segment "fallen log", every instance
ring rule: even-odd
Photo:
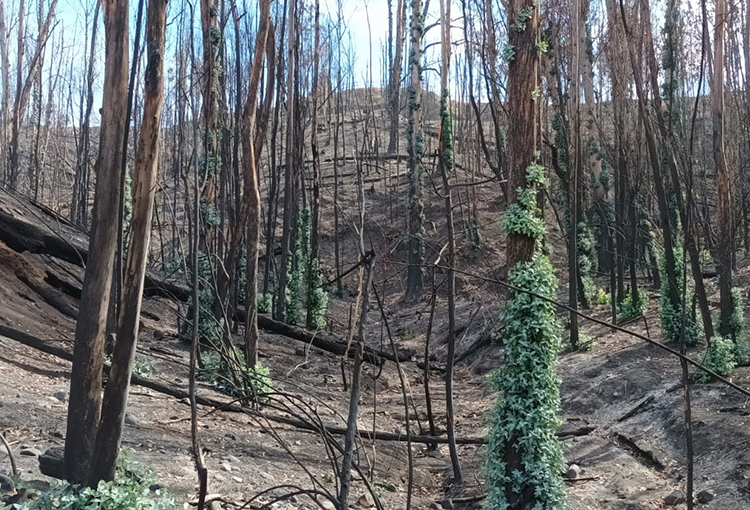
[[[320,331],[314,332],[298,327],[289,325],[272,319],[262,314],[258,314],[258,325],[261,329],[312,345],[317,348],[341,356],[347,353],[347,344],[342,340],[330,334]],[[384,359],[396,362],[396,357],[393,353],[365,347],[364,354],[364,361],[374,365],[382,365]],[[244,323],[246,315],[244,308],[238,307],[235,313],[236,319]],[[409,353],[403,353],[398,356],[398,362],[411,361],[413,355]],[[354,349],[349,349],[349,356],[354,358]]]
[[[246,414],[305,431],[335,435],[343,435],[347,432],[345,427],[327,426],[321,427],[314,424],[291,418],[266,414],[251,408],[241,406],[232,402],[225,402],[201,396],[196,396],[196,402],[201,405],[221,411],[226,411]],[[0,335],[19,342],[27,346],[72,362],[73,355],[66,350],[53,346],[34,336],[6,326],[0,325]],[[404,434],[399,434],[382,431],[359,429],[357,435],[370,440],[405,442],[409,440],[416,443],[429,444],[447,444],[449,438],[442,436],[413,435],[408,437]],[[148,388],[160,393],[182,400],[187,400],[189,396],[188,392],[173,386],[132,374],[131,379],[132,384]],[[587,424],[583,426],[571,429],[564,426],[557,430],[557,435],[561,438],[585,436],[596,430],[596,426]],[[469,445],[480,445],[486,442],[485,437],[456,437],[456,444]],[[109,364],[104,364],[105,373],[109,371]]]
[[[83,239],[76,239],[76,233],[71,228],[69,233],[64,229],[59,233],[45,226],[39,225],[24,218],[15,216],[0,210],[0,240],[15,251],[21,253],[26,251],[37,254],[46,254],[84,268],[88,255],[88,249]],[[146,272],[144,287],[144,296],[159,296],[177,299],[184,302],[188,301],[191,295],[190,286],[177,282],[169,281],[161,274],[152,270]]]

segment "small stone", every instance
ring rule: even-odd
[[[236,441],[236,437],[235,434],[231,433],[226,433],[224,436],[225,439],[227,439],[231,440]]]
[[[685,502],[685,498],[682,493],[678,491],[674,491],[669,495],[664,498],[665,505],[670,506],[676,506],[681,504]]]
[[[565,477],[565,478],[570,479],[579,479],[582,473],[582,470],[579,466],[575,464],[571,464],[566,472]]]
[[[375,504],[371,494],[367,492],[361,496],[360,497],[357,502],[358,506],[359,506],[363,508],[371,508],[375,506]]]
[[[233,476],[232,479],[237,483],[242,483],[243,481],[243,479],[239,477],[235,476]]]
[[[240,459],[235,456],[229,454],[227,460],[232,463],[238,464],[242,464],[241,463]]]
[[[321,502],[321,506],[326,510],[336,510],[336,506],[329,500],[326,499]]]
[[[54,397],[58,400],[62,402],[63,402],[67,401],[68,397],[68,393],[65,391],[59,391],[55,393],[54,392]]]
[[[697,498],[698,502],[702,504],[706,504],[710,502],[714,499],[715,495],[710,491],[706,490],[703,490],[697,494]]]
[[[22,456],[37,457],[41,456],[41,452],[37,449],[32,447],[23,447],[20,451],[20,455]]]
[[[230,464],[226,462],[225,462],[221,464],[221,468],[225,471],[230,472],[232,471],[232,468]]]
[[[223,482],[225,481],[224,475],[223,477],[220,473],[216,473],[213,476],[214,481]]]
[[[133,426],[137,426],[139,425],[139,421],[134,417],[128,413],[126,413],[124,418],[125,424]]]
[[[154,483],[149,486],[149,490],[153,492],[155,492],[160,490],[164,487],[160,484],[158,483]]]

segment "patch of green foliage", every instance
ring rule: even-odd
[[[591,230],[586,222],[578,222],[577,237],[578,267],[585,296],[589,299],[596,300],[595,291],[594,280],[597,264],[594,249],[594,242],[593,235]]]
[[[121,459],[117,468],[114,481],[108,482],[99,482],[96,488],[82,487],[64,482],[53,482],[50,489],[40,494],[35,499],[15,506],[19,510],[164,510],[176,507],[174,499],[166,494],[162,494],[160,490],[150,491],[154,480],[151,473],[139,474],[136,470],[138,466],[125,455],[121,455]]]
[[[326,315],[328,304],[328,295],[323,288],[324,283],[322,272],[320,271],[317,259],[311,261],[310,268],[310,284],[308,288],[308,326],[317,329],[324,329],[326,325]]]
[[[632,292],[627,294],[623,301],[618,306],[618,312],[622,321],[628,321],[643,316],[648,306],[648,295],[643,292],[638,292],[634,300]]]
[[[729,319],[734,345],[735,359],[738,364],[746,362],[748,357],[748,348],[746,339],[744,335],[744,318],[742,292],[740,288],[733,288],[731,292],[731,296],[732,312]]]
[[[474,250],[479,250],[481,247],[482,237],[478,222],[474,218],[471,222],[467,229],[468,231],[466,235],[469,241],[470,247]]]
[[[596,293],[593,300],[595,305],[602,306],[609,306],[611,303],[611,297],[610,293],[601,288],[599,288]]]
[[[218,227],[221,223],[221,214],[218,208],[215,204],[208,203],[205,199],[201,199],[201,215],[203,224],[208,227]]]
[[[295,255],[291,263],[291,269],[287,286],[286,319],[287,323],[295,325],[301,321],[302,313],[300,306],[300,301],[302,293],[304,293],[307,274],[309,268],[310,238],[311,218],[309,209],[305,208],[300,211],[298,215],[298,230],[295,247]]]
[[[563,470],[563,451],[555,433],[559,423],[558,413],[560,405],[559,382],[554,367],[560,348],[561,329],[556,319],[555,305],[532,294],[516,291],[508,302],[502,317],[505,351],[505,365],[490,376],[491,385],[498,393],[498,400],[491,414],[485,469],[488,494],[485,508],[492,510],[505,510],[509,508],[508,494],[532,493],[536,504],[534,508],[562,510],[568,508],[565,490],[560,474]],[[527,187],[520,192],[518,211],[504,218],[505,230],[529,235],[540,245],[544,235],[544,224],[534,221],[539,213],[534,196],[536,187],[546,185],[543,166],[532,164],[527,171]],[[554,300],[556,295],[557,281],[551,264],[547,256],[538,251],[531,261],[518,263],[509,270],[508,280],[514,286]],[[522,460],[520,468],[510,468],[506,463],[505,451],[509,448],[516,450]],[[521,224],[524,218],[533,222],[532,226]]]
[[[202,355],[203,366],[198,373],[198,379],[208,382],[221,392],[231,396],[240,397],[248,396],[255,400],[261,399],[273,391],[273,382],[268,368],[259,361],[254,367],[247,366],[244,361],[244,356],[236,349],[231,355],[224,357],[216,351],[207,352]]]
[[[323,288],[324,280],[317,259],[311,261],[311,214],[309,209],[305,208],[298,214],[298,233],[295,246],[295,255],[291,265],[287,287],[286,320],[288,324],[298,324],[302,322],[303,316],[302,303],[306,306],[308,321],[308,326],[319,329],[325,328],[326,322],[326,316],[328,304],[328,295]]]
[[[199,335],[202,340],[206,341],[210,344],[215,344],[220,341],[223,333],[221,325],[217,321],[213,311],[215,301],[216,297],[212,288],[207,286],[201,286],[198,293],[199,305]],[[208,255],[202,252],[198,252],[198,271],[200,280],[206,282],[213,281],[213,270],[211,261]]]
[[[274,298],[273,294],[269,293],[268,294],[260,293],[257,298],[257,309],[259,313],[271,313],[273,305],[273,298]]]
[[[709,344],[701,364],[722,377],[730,376],[736,365],[735,354],[735,346],[731,339],[722,337],[714,337]],[[695,374],[695,379],[700,382],[707,383],[713,379],[710,374],[704,370],[698,369]]]
[[[683,341],[683,321],[682,312],[683,304],[673,306],[669,297],[669,280],[666,269],[665,254],[661,252],[658,258],[659,271],[662,276],[661,280],[660,311],[661,326],[664,337],[670,341]],[[693,346],[697,344],[700,337],[700,332],[694,317],[686,313],[684,332],[684,340],[687,346]],[[683,291],[682,284],[684,267],[681,247],[675,246],[674,250],[675,264],[675,277],[678,283],[678,295],[682,295]]]
[[[152,369],[151,362],[150,364],[149,360],[139,355],[136,355],[133,366],[133,374],[137,375],[141,377],[146,378],[150,376]],[[112,364],[112,358],[111,354],[105,354],[104,359],[105,363]],[[108,374],[104,374],[105,383],[108,378]]]
[[[518,32],[522,32],[526,29],[528,21],[530,20],[532,16],[534,11],[534,6],[518,9],[516,12],[516,21],[511,25],[511,29]]]

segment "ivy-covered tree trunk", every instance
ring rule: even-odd
[[[626,38],[638,101],[639,112],[643,125],[644,135],[646,139],[649,158],[653,173],[657,202],[663,235],[664,255],[664,271],[660,276],[665,279],[663,283],[662,304],[671,308],[667,313],[674,317],[680,317],[681,303],[679,292],[678,269],[675,253],[673,229],[669,206],[666,194],[661,158],[659,154],[659,148],[651,119],[648,112],[649,108],[644,87],[636,49],[635,35],[630,30],[622,2],[620,8],[621,20]],[[644,18],[650,17],[650,11],[647,6]],[[665,312],[663,305],[662,310],[663,317]]]
[[[308,264],[307,315],[306,324],[309,329],[316,329],[320,324],[315,319],[319,316],[316,312],[319,305],[318,298],[323,290],[316,285],[321,277],[319,267],[319,240],[320,206],[321,172],[317,132],[318,128],[319,82],[320,52],[320,0],[315,0],[314,57],[313,67],[312,102],[310,138],[312,156],[313,176],[313,188],[311,208],[310,254]]]
[[[581,143],[580,94],[580,56],[581,52],[579,47],[581,38],[579,34],[580,0],[576,0],[574,4],[575,21],[575,48],[574,57],[572,95],[574,110],[574,128],[573,145],[574,163],[570,168],[570,173],[568,181],[568,206],[569,220],[568,233],[569,305],[572,309],[569,316],[570,322],[570,343],[575,349],[578,344],[579,334],[577,308],[578,302],[578,241],[579,182],[581,167]]]
[[[408,143],[408,164],[409,192],[408,196],[409,218],[408,262],[406,297],[408,301],[418,300],[421,296],[423,289],[423,252],[424,248],[423,231],[424,214],[423,195],[423,170],[422,159],[424,148],[424,135],[422,129],[422,95],[421,72],[422,50],[424,31],[424,20],[422,14],[422,0],[412,0],[411,39],[410,63],[411,75],[408,100],[410,115],[407,131]]]
[[[297,16],[296,11],[297,0],[289,0],[288,21],[288,50],[287,54],[286,107],[287,114],[286,131],[286,159],[284,179],[284,205],[280,264],[277,297],[274,304],[274,315],[277,320],[285,322],[286,318],[286,310],[288,277],[293,255],[292,234],[295,211],[294,194],[296,174],[296,160],[294,114],[296,100],[295,96],[296,92],[294,75]]]
[[[205,254],[210,253],[215,240],[214,231],[214,222],[216,202],[216,178],[220,164],[220,159],[219,149],[220,137],[218,94],[219,90],[219,47],[221,43],[221,34],[218,21],[219,14],[216,0],[201,0],[201,12],[203,55],[203,101],[202,105],[203,129],[203,151],[202,174],[203,182],[201,207],[203,220],[204,234],[201,238],[200,250]]]
[[[453,374],[456,338],[455,327],[455,300],[456,296],[455,283],[456,245],[453,212],[452,190],[450,180],[455,169],[453,127],[448,81],[450,72],[451,45],[450,38],[450,22],[451,0],[440,0],[441,14],[441,48],[442,58],[441,81],[439,164],[443,182],[443,192],[445,196],[446,219],[448,239],[447,276],[448,312],[449,325],[448,332],[448,347],[445,382],[446,396],[446,425],[453,475],[453,486],[461,486],[463,478],[456,445],[453,397]]]
[[[547,184],[545,170],[537,162],[536,98],[538,94],[539,52],[545,49],[539,38],[539,6],[534,0],[512,0],[508,8],[509,46],[508,93],[509,117],[509,185],[510,203],[503,219],[503,226],[508,235],[507,251],[508,281],[518,289],[511,292],[503,316],[505,364],[491,379],[499,395],[492,416],[486,456],[487,508],[491,510],[567,509],[565,490],[561,477],[563,466],[562,448],[556,437],[559,404],[559,381],[553,370],[560,344],[560,332],[553,304],[525,291],[529,291],[553,300],[556,296],[557,284],[550,261],[538,248],[544,240],[545,225],[537,204],[537,189]]]

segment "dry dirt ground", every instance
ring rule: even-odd
[[[662,351],[628,335],[582,321],[582,326],[596,341],[590,352],[561,353],[558,369],[561,379],[563,432],[591,428],[588,434],[563,438],[567,461],[582,469],[577,479],[566,482],[573,508],[623,510],[685,508],[684,501],[668,507],[669,496],[684,489],[685,439],[679,362]],[[223,495],[227,509],[275,486],[289,484],[336,493],[336,478],[322,437],[272,420],[293,415],[268,405],[261,409],[264,415],[222,411],[199,405],[201,435],[209,471],[210,492]],[[490,344],[481,341],[498,326],[498,316],[505,298],[499,285],[468,274],[492,278],[503,274],[504,242],[498,219],[503,206],[495,183],[474,187],[483,248],[474,251],[462,237],[457,248],[464,273],[458,277],[458,363],[455,376],[456,429],[458,438],[480,438],[486,431],[486,418],[495,398],[486,383],[486,374],[502,364],[502,337]],[[35,454],[64,443],[70,363],[0,336],[0,427],[14,447],[25,479],[42,479]],[[721,384],[692,385],[696,493],[709,490],[714,497],[704,508],[726,510],[750,509],[750,409],[746,398]],[[404,162],[376,165],[367,171],[366,186],[368,243],[378,252],[376,280],[397,349],[422,361],[430,307],[427,299],[413,305],[402,302],[406,189]],[[0,323],[43,339],[49,345],[71,350],[77,301],[64,291],[81,286],[82,269],[47,255],[13,252],[0,240],[0,244]],[[150,469],[182,506],[195,496],[196,480],[190,453],[189,407],[186,402],[140,386],[132,387],[123,445],[144,468]],[[304,410],[330,426],[344,427],[349,395],[342,385],[340,358],[295,340],[262,332],[262,362],[270,368],[275,389]],[[432,451],[416,442],[413,446],[413,508],[479,508],[483,492],[482,459],[486,453],[480,445],[460,445],[459,452],[465,473],[462,491],[446,490],[451,480],[450,458],[445,444]],[[187,390],[187,347],[177,339],[177,316],[186,312],[184,303],[151,296],[145,300],[138,358],[151,369],[149,377],[173,388]],[[404,435],[407,428],[400,381],[394,362],[381,368],[365,365],[358,427]],[[373,440],[362,437],[358,447],[358,460],[386,509],[405,508],[408,467],[406,442]],[[442,289],[438,294],[430,352],[434,367],[430,382],[438,430],[444,431],[444,389],[440,370],[446,355],[446,299]],[[340,190],[341,238],[345,268],[356,260],[356,239],[348,224],[356,219],[357,188],[351,184],[356,165],[347,163],[339,169],[351,183]],[[423,372],[414,361],[403,363],[409,403],[411,433],[427,430]],[[0,190],[0,212],[45,223],[65,238],[84,241],[84,237],[27,203]],[[427,261],[432,263],[445,244],[444,202],[430,192],[425,204]],[[353,276],[346,280],[344,299],[332,298],[329,316],[332,333],[344,337],[356,282]],[[375,349],[390,350],[388,334],[379,309],[372,308],[366,342]],[[333,221],[328,213],[322,222],[322,265],[329,278],[333,273]],[[20,267],[34,268],[57,298],[57,307],[18,277]],[[659,339],[657,295],[653,294],[647,320],[627,325],[629,329]],[[353,508],[369,508],[364,482],[356,480],[350,497]],[[455,208],[459,229],[473,197],[462,191]],[[319,508],[303,497],[276,503],[273,508]],[[455,178],[458,182],[491,178],[466,166]],[[733,376],[735,383],[750,389],[750,368],[738,368]],[[201,382],[198,394],[229,402],[229,398]],[[549,210],[550,244],[564,246]],[[333,211],[334,204],[328,183],[322,194],[323,211]],[[737,286],[750,282],[747,269],[740,271]],[[598,318],[609,319],[606,306],[591,311]],[[474,503],[449,503],[449,497],[477,499]],[[10,469],[5,454],[0,452],[0,472]],[[332,182],[330,163],[324,169],[324,183]],[[256,508],[273,499],[267,494],[255,501]],[[438,285],[444,276],[438,269],[433,277]],[[701,346],[689,353],[699,359]]]

